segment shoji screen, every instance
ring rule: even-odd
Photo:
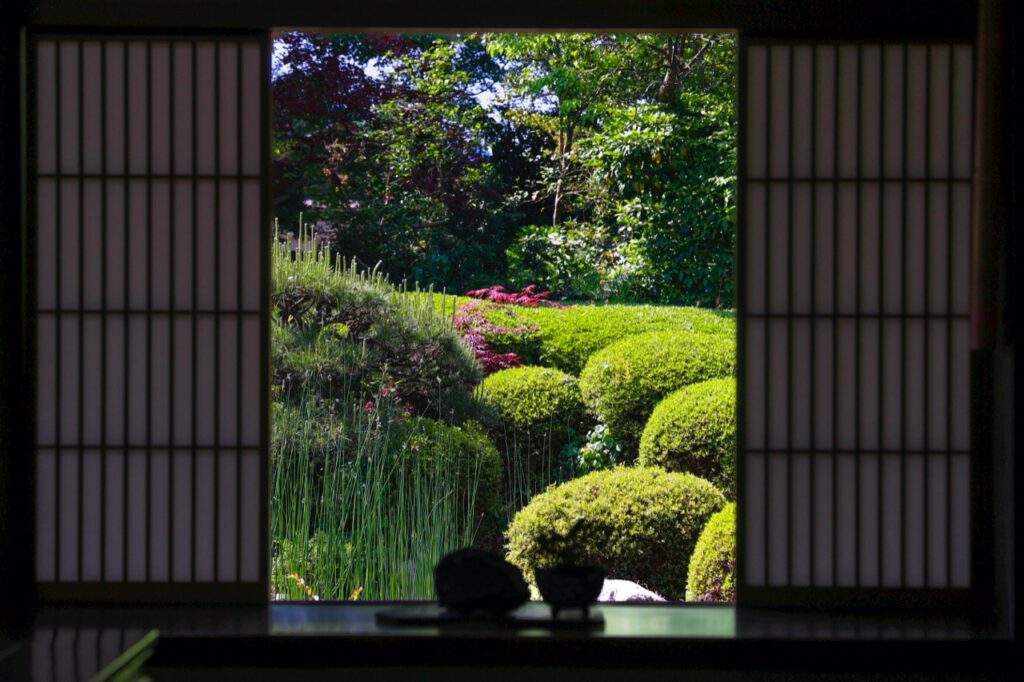
[[[29,235],[36,314],[34,337],[36,382],[36,576],[44,599],[255,600],[266,599],[267,467],[267,394],[268,208],[265,200],[269,59],[265,37],[36,36],[30,45],[31,210],[34,232]]]
[[[943,597],[956,602],[971,584],[970,568],[969,347],[968,317],[973,84],[973,47],[964,44],[786,43],[746,41],[741,57],[740,386],[741,591],[747,603],[812,603],[829,590],[828,602],[926,603]]]

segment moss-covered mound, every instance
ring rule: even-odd
[[[566,535],[575,522],[583,520],[587,532],[574,535],[569,548],[580,561],[602,565],[610,578],[630,579],[669,598],[681,599],[685,593],[688,564],[700,531],[711,516],[725,504],[724,496],[710,483],[691,474],[669,473],[655,467],[619,467],[609,470],[597,471],[548,489],[516,514],[507,532],[508,559],[521,568],[531,582],[535,568],[555,563],[559,558],[545,552],[542,539],[551,534]]]
[[[638,462],[643,465],[661,466],[667,470],[689,472],[711,481],[731,499],[735,498],[735,450],[736,446],[735,393],[735,381],[731,376],[692,384],[673,393],[657,404],[644,430],[640,441]]]
[[[635,456],[643,428],[658,402],[670,393],[690,384],[732,374],[735,362],[735,344],[732,337],[723,335],[680,331],[658,331],[627,337],[594,354],[589,360],[580,377],[580,385],[587,408],[609,427],[614,437],[621,443],[628,456]]]
[[[686,601],[711,602],[735,602],[735,566],[736,562],[735,535],[735,520],[736,508],[735,503],[731,503],[711,517],[700,535],[689,564],[686,594]]]
[[[396,397],[418,414],[450,419],[454,410],[456,420],[472,414],[472,391],[481,378],[480,367],[470,350],[460,340],[449,319],[437,313],[428,298],[408,296],[394,288],[382,275],[347,267],[313,242],[302,241],[298,252],[291,253],[287,244],[277,245],[272,262],[272,344],[275,392],[284,401],[295,403],[307,400],[337,400],[352,404],[375,399],[383,392]]]
[[[585,430],[588,420],[577,379],[554,368],[540,367],[515,367],[497,372],[487,377],[478,388],[478,396],[494,417],[495,440],[499,443],[517,444],[518,452],[538,459],[557,452],[576,436]]]

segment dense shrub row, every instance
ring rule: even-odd
[[[630,455],[635,456],[643,428],[657,403],[671,392],[693,383],[731,374],[735,363],[735,349],[732,339],[722,335],[681,331],[655,331],[628,337],[605,348],[591,356],[580,377],[580,384],[584,399],[590,410],[606,424]]]
[[[700,535],[689,563],[686,596],[686,601],[711,602],[735,601],[735,570],[736,558],[735,537],[736,503],[730,503],[710,518]]]

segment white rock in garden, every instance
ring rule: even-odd
[[[632,581],[617,579],[605,579],[598,601],[605,602],[658,602],[665,601],[665,598],[655,592],[651,591]]]

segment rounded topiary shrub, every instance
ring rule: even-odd
[[[628,458],[635,455],[643,428],[658,402],[670,393],[685,386],[709,379],[731,375],[735,362],[735,342],[730,336],[684,331],[658,331],[631,336],[614,343],[591,356],[579,380],[585,402],[592,413],[608,426],[616,440],[621,442]]]
[[[572,536],[569,548],[581,563],[593,563],[604,567],[608,577],[632,580],[670,599],[682,599],[685,593],[688,564],[700,531],[710,517],[726,503],[723,495],[710,482],[690,474],[670,473],[656,467],[621,467],[598,471],[550,488],[532,499],[514,518],[507,532],[508,559],[523,570],[527,578],[532,581],[534,569],[558,562],[545,545],[545,537],[553,534],[565,536],[574,523],[582,521],[586,531]]]
[[[390,436],[418,468],[407,470],[406,480],[411,481],[418,475],[422,480],[440,484],[445,489],[458,491],[458,499],[468,507],[472,495],[474,514],[478,518],[497,512],[502,494],[502,461],[497,449],[479,424],[469,421],[456,427],[430,418],[412,418],[399,423]]]
[[[734,499],[736,431],[735,408],[735,381],[731,376],[692,384],[673,393],[657,404],[643,432],[639,447],[639,464],[660,466],[670,471],[689,472],[707,479],[720,488],[729,499]]]
[[[560,451],[568,442],[585,430],[588,418],[576,378],[553,368],[528,366],[505,369],[488,376],[480,385],[478,395],[493,416],[496,442],[518,443],[520,453],[540,460]]]
[[[686,594],[687,601],[710,602],[730,602],[735,600],[735,566],[736,562],[735,535],[735,503],[730,503],[721,510],[712,516],[700,534],[689,565]]]

